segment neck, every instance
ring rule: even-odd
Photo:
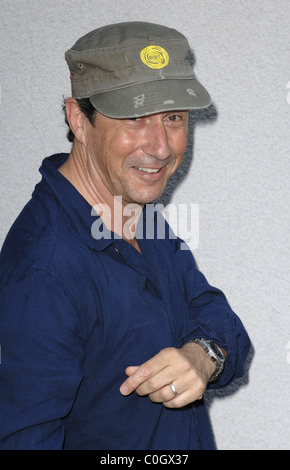
[[[142,211],[142,205],[136,204],[137,205],[130,204],[130,207],[124,203],[121,196],[114,196],[109,190],[86,154],[82,148],[74,144],[71,152],[67,160],[59,169],[60,173],[70,181],[70,182],[84,198],[96,211],[100,216],[108,229],[116,233],[141,252],[136,239],[135,234],[138,221]]]

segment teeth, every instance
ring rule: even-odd
[[[160,170],[158,169],[145,168],[141,167],[136,167],[138,170],[143,171],[149,173],[156,173]]]

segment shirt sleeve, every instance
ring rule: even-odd
[[[84,356],[82,330],[76,304],[68,288],[61,283],[56,277],[43,270],[33,270],[21,280],[12,282],[0,293],[0,332],[1,354],[0,377],[0,450],[55,450],[63,448],[64,437],[63,419],[70,411],[82,378],[82,363]]]
[[[244,367],[250,348],[250,341],[247,333],[240,319],[231,308],[223,292],[217,288],[210,285],[203,274],[198,270],[193,256],[190,250],[184,250],[184,242],[178,240],[178,247],[176,253],[178,260],[178,265],[182,267],[183,282],[185,287],[185,292],[187,303],[189,307],[190,319],[184,327],[183,333],[180,339],[180,347],[191,339],[204,337],[213,341],[227,352],[224,370],[219,380],[215,383],[209,384],[209,388],[220,388],[228,384],[235,379],[244,376]],[[180,243],[182,243],[182,249],[180,249]]]

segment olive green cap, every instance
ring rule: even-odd
[[[187,39],[179,32],[174,29],[160,25],[144,22],[127,22],[104,26],[88,33],[77,41],[72,48],[65,53],[65,58],[69,66],[72,90],[72,96],[76,98],[89,98],[94,107],[105,116],[116,118],[130,118],[143,116],[166,111],[199,109],[209,107],[211,100],[210,95],[195,77],[189,60],[190,50]]]

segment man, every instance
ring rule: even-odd
[[[83,36],[65,55],[71,72],[72,96],[66,100],[66,117],[73,142],[71,153],[55,155],[44,160],[41,170],[42,180],[36,187],[31,199],[14,224],[4,244],[1,256],[1,306],[0,325],[2,353],[0,397],[1,417],[1,449],[214,449],[214,441],[202,396],[205,388],[222,387],[241,376],[249,347],[249,340],[240,320],[231,310],[222,292],[210,286],[199,271],[189,250],[181,249],[182,241],[175,237],[150,204],[160,196],[168,180],[181,163],[186,146],[188,111],[210,105],[210,95],[196,79],[187,60],[189,48],[186,38],[175,30],[154,24],[133,22],[106,26]],[[159,224],[164,225],[164,236],[158,236]],[[154,227],[148,237],[148,226]]]

